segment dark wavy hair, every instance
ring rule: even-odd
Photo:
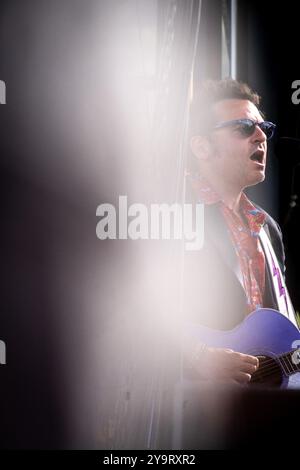
[[[194,97],[191,103],[190,112],[190,118],[189,133],[190,137],[194,135],[205,135],[214,123],[215,117],[214,118],[212,108],[214,104],[220,101],[228,99],[237,99],[248,100],[259,108],[261,97],[255,92],[245,83],[228,78],[221,80],[208,80],[203,82],[198,92]]]

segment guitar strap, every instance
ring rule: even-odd
[[[289,295],[277,258],[270,240],[264,228],[262,228],[259,233],[259,237],[265,256],[271,279],[274,294],[277,302],[278,310],[290,320],[298,328],[297,322],[295,316],[295,314]]]

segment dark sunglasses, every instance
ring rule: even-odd
[[[254,134],[257,125],[265,134],[268,140],[273,137],[276,126],[274,123],[268,121],[258,122],[254,121],[250,119],[239,119],[237,120],[225,121],[220,123],[213,127],[213,130],[215,130],[227,127],[236,127],[237,129],[243,137],[249,137]]]

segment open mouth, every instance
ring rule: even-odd
[[[263,164],[264,162],[264,152],[260,150],[259,150],[255,152],[250,156],[250,159],[253,161],[259,162],[257,163]]]

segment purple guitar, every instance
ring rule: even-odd
[[[300,333],[296,326],[288,319],[276,310],[268,309],[263,308],[252,313],[238,326],[232,330],[226,331],[220,331],[207,328],[197,324],[187,324],[189,334],[197,338],[208,346],[219,348],[229,348],[239,352],[250,354],[258,357],[260,362],[259,368],[253,375],[250,384],[256,384],[266,386],[275,386],[283,388],[300,388]]]

